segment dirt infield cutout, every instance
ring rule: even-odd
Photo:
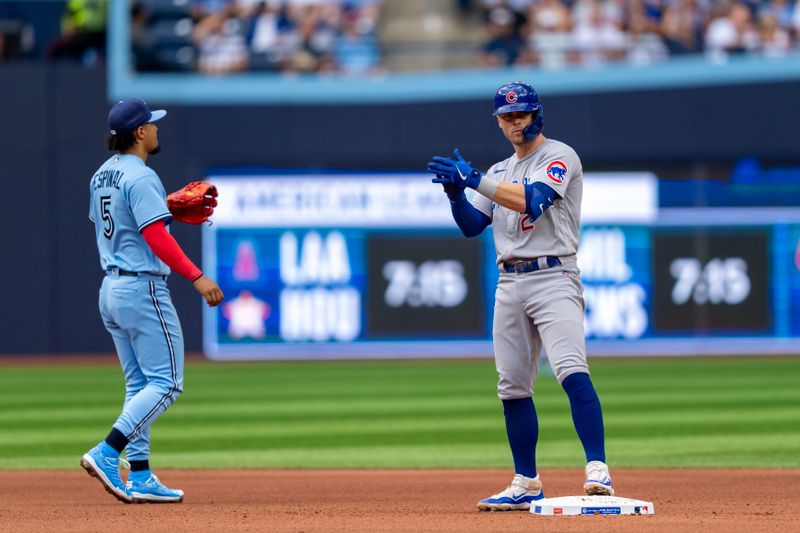
[[[591,521],[602,521],[602,531],[726,532],[735,531],[796,531],[800,507],[795,495],[800,469],[612,469],[618,495],[653,501],[658,512],[655,516],[603,516],[543,517],[524,512],[477,512],[476,501],[505,487],[512,475],[506,470],[162,470],[158,472],[164,483],[187,491],[184,504],[121,504],[106,493],[96,481],[81,470],[77,465],[72,471],[0,471],[0,528],[4,531],[190,531],[194,533],[209,531],[329,532],[447,531],[454,532],[588,531]],[[582,468],[540,470],[546,496],[579,495],[582,482]]]

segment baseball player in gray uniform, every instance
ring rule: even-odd
[[[443,184],[454,218],[465,237],[474,237],[491,224],[500,273],[495,302],[493,337],[496,366],[499,375],[498,394],[503,404],[507,433],[515,468],[515,477],[506,489],[477,503],[480,510],[528,510],[533,501],[544,498],[535,455],[538,433],[538,422],[532,394],[541,348],[545,349],[556,377],[569,397],[573,422],[584,449],[587,463],[583,488],[588,495],[610,495],[614,493],[605,457],[604,428],[600,403],[589,375],[585,348],[583,287],[576,263],[582,193],[582,169],[580,159],[570,146],[542,135],[543,110],[535,89],[526,83],[516,82],[501,86],[496,93],[494,115],[501,130],[515,150],[512,156],[492,166],[484,176],[455,150],[453,158],[434,157],[427,169],[437,176],[432,181]],[[467,187],[478,192],[469,200],[465,194]]]

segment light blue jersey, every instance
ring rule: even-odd
[[[171,215],[167,206],[165,190],[157,174],[136,155],[119,154],[111,157],[99,168],[90,181],[90,199],[89,218],[94,222],[101,267],[105,272],[114,267],[126,271],[165,275],[170,273],[169,267],[157,258],[140,233],[143,228],[159,220],[171,222]]]

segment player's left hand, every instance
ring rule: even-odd
[[[462,157],[458,149],[455,148],[453,158],[436,156],[427,164],[427,171],[434,173],[437,177],[432,180],[433,182],[447,184],[464,189],[466,186],[476,190],[483,176],[484,175]]]
[[[212,280],[204,275],[202,275],[193,282],[194,289],[205,299],[208,306],[213,307],[217,306],[224,299],[224,294],[218,285]]]

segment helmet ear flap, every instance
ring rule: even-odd
[[[532,141],[539,135],[543,127],[543,110],[540,104],[534,113],[533,121],[523,130],[523,134],[525,138]]]

